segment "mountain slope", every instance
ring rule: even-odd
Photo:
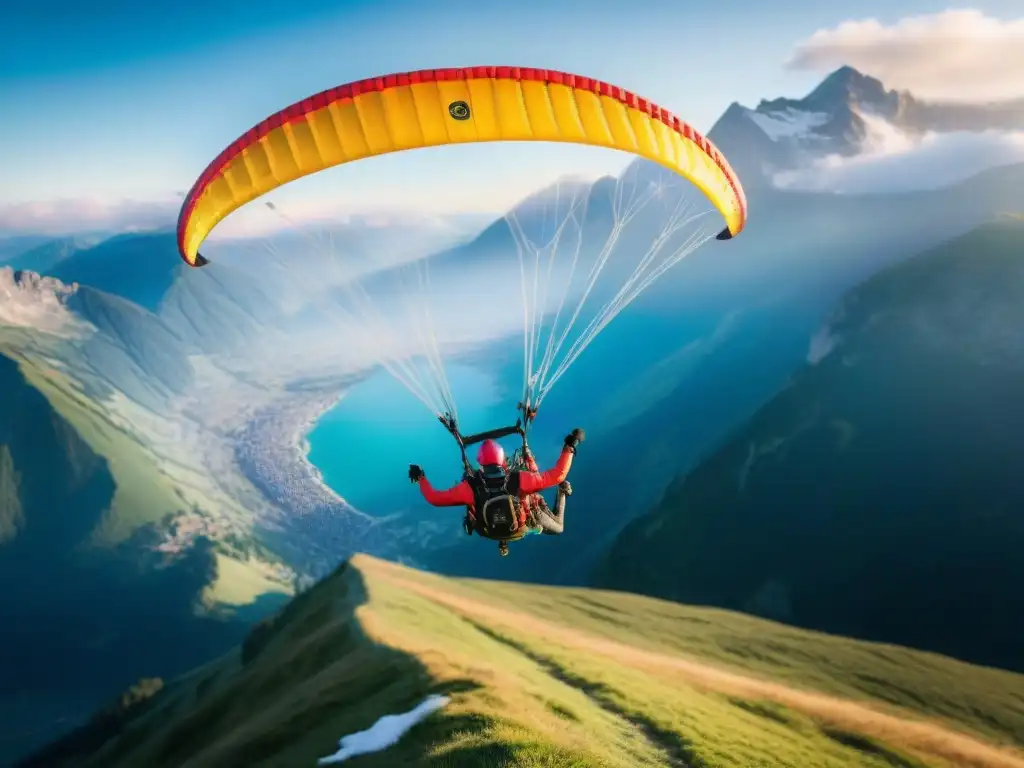
[[[24,268],[42,270],[66,283],[77,283],[119,297],[163,318],[176,336],[199,351],[214,353],[233,351],[252,343],[289,320],[283,308],[308,304],[310,292],[336,276],[328,275],[329,260],[324,253],[328,237],[345,259],[357,258],[366,261],[401,260],[407,252],[423,253],[434,244],[438,249],[465,238],[461,233],[465,225],[427,219],[396,222],[394,228],[356,219],[327,228],[290,227],[266,237],[220,241],[213,244],[214,265],[205,270],[188,270],[179,258],[174,231],[120,234],[88,247],[68,239],[73,246],[64,253],[65,241],[56,241],[39,247],[36,254],[23,254]]]
[[[14,235],[0,234],[0,266],[10,266],[22,254],[52,241],[53,237],[45,235]]]
[[[1024,414],[1018,399],[1024,380],[1024,346],[1017,331],[1024,323],[1024,229],[1018,221],[988,225],[884,272],[848,294],[831,322],[813,341],[809,364],[720,449],[670,487],[657,508],[624,530],[595,575],[595,583],[682,600],[753,611],[804,626],[929,649],[983,663],[1024,670],[1020,636],[1024,629],[1023,564],[1017,554],[1024,548],[1024,491],[1017,459],[1024,448]]]
[[[100,397],[114,393],[121,394],[155,412],[162,412],[169,397],[184,393],[193,382],[193,371],[188,357],[189,347],[160,318],[135,303],[117,296],[84,286],[77,289],[67,305],[81,319],[98,330],[84,341],[81,350],[82,359],[95,374],[95,379],[102,382],[102,391],[94,393]]]
[[[281,330],[282,320],[279,297],[273,294],[271,283],[261,274],[248,269],[216,263],[202,270],[183,271],[165,295],[158,314],[170,330],[185,343],[199,351],[210,353],[220,353],[245,349],[247,345],[253,346],[270,331]]]
[[[0,485],[4,490],[0,502],[0,541],[9,546],[14,542],[32,547],[59,546],[62,541],[75,541],[83,537],[100,517],[110,498],[113,480],[105,463],[81,439],[77,432],[53,410],[48,401],[25,381],[14,361],[0,354],[0,390],[4,396],[5,407],[0,425]],[[64,514],[70,507],[80,512],[75,518]]]
[[[726,612],[685,607],[627,595],[503,584],[504,601],[495,599],[495,583],[444,579],[359,555],[251,633],[239,650],[165,686],[148,699],[140,686],[130,704],[53,745],[22,765],[152,766],[313,765],[317,757],[333,753],[339,736],[369,727],[382,715],[409,710],[429,693],[446,694],[450,703],[390,748],[355,760],[359,766],[587,765],[634,766],[793,766],[1015,766],[1024,766],[1024,718],[1019,707],[1022,677],[893,647],[877,646],[804,632]],[[508,607],[506,601],[531,607],[529,615]]]
[[[146,426],[142,413],[97,401],[50,355],[56,348],[40,333],[20,352],[8,346],[8,335],[0,335],[0,396],[9,407],[0,410],[0,581],[13,588],[0,591],[0,620],[4,671],[0,684],[0,765],[68,727],[83,708],[89,709],[153,666],[172,675],[237,642],[249,622],[280,602],[279,594],[291,591],[286,578],[273,573],[266,550],[252,541],[250,528],[204,484],[139,436]]]
[[[47,241],[14,256],[8,260],[8,264],[16,270],[24,270],[36,272],[45,275],[52,271],[56,265],[68,258],[82,248],[88,247],[96,242],[95,238],[81,236],[79,237],[66,237]]]
[[[156,232],[151,234],[124,234],[107,239],[92,247],[77,250],[54,266],[50,274],[65,283],[79,283],[128,300],[154,313],[179,274],[184,268],[178,255],[173,233]]]

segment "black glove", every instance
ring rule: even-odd
[[[418,465],[412,464],[409,469],[408,476],[412,483],[417,483],[421,478],[425,477],[425,473],[423,471]]]
[[[585,433],[583,429],[579,428],[575,428],[572,432],[565,437],[564,442],[566,447],[574,452],[579,443],[583,442],[585,438]]]

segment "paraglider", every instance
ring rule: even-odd
[[[419,465],[410,465],[409,480],[417,484],[426,501],[435,506],[467,506],[464,528],[468,534],[477,533],[482,537],[499,540],[499,553],[504,556],[508,554],[507,543],[533,533],[560,535],[564,529],[565,499],[572,491],[566,479],[577,447],[585,437],[584,430],[577,428],[564,438],[562,451],[555,465],[545,472],[540,471],[525,439],[511,466],[506,460],[504,451],[492,436],[483,439],[476,457],[479,468],[474,471],[467,463],[463,481],[446,490],[435,490]],[[549,508],[540,491],[557,486],[555,509]]]
[[[427,386],[409,354],[379,344],[380,364],[429,408],[460,445],[466,485],[459,497],[474,512],[466,527],[506,543],[523,525],[503,531],[480,517],[480,494],[471,489],[488,474],[469,465],[465,446],[519,434],[523,444],[503,470],[505,480],[513,476],[532,489],[536,472],[526,435],[547,393],[599,332],[638,295],[676,263],[712,237],[727,241],[745,229],[748,205],[739,180],[720,151],[700,133],[668,111],[621,88],[594,79],[556,71],[513,67],[486,66],[457,69],[438,69],[386,75],[334,87],[296,103],[262,121],[229,145],[202,173],[185,198],[178,220],[177,241],[181,257],[191,267],[202,267],[210,262],[199,250],[216,225],[240,207],[299,178],[365,158],[421,148],[484,142],[561,142],[617,149],[652,161],[700,192],[721,216],[723,223],[682,237],[683,227],[703,220],[679,203],[645,253],[630,253],[631,273],[572,342],[568,337],[625,227],[638,210],[632,199],[624,206],[619,185],[611,199],[615,220],[580,291],[575,311],[565,310],[569,288],[560,298],[547,296],[552,269],[541,279],[541,253],[549,251],[552,264],[565,226],[560,226],[550,242],[537,245],[512,214],[506,217],[516,245],[522,279],[524,360],[523,392],[516,425],[468,437],[460,434],[456,408],[441,360],[441,346],[430,325],[429,309],[421,312],[412,336],[420,342]],[[576,220],[581,232],[572,261],[565,270],[572,281],[583,240],[579,209],[574,200],[563,217]],[[365,291],[352,305],[370,322],[380,323],[382,315],[366,302]],[[544,487],[560,486],[582,432],[578,430],[570,452],[559,459],[558,481]],[[556,516],[563,512],[567,485],[556,500]],[[644,201],[657,198],[661,191],[653,184]],[[424,488],[421,471],[409,475]],[[524,498],[539,497],[540,485]]]

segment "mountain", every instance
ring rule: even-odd
[[[157,316],[130,301],[87,287],[80,287],[67,304],[79,318],[87,322],[97,330],[83,344],[81,355],[96,375],[94,379],[103,383],[103,387],[92,391],[95,396],[103,397],[112,393],[123,395],[155,412],[165,411],[167,399],[186,392],[195,379],[188,356],[189,347]]]
[[[218,240],[211,245],[212,266],[198,271],[182,266],[173,231],[122,234],[96,242],[79,237],[50,242],[18,257],[13,266],[51,275],[67,284],[77,283],[127,301],[162,319],[178,341],[195,353],[245,355],[257,360],[265,358],[268,352],[294,342],[297,334],[317,327],[330,338],[317,295],[335,279],[334,260],[377,266],[407,261],[458,242],[474,231],[475,217],[451,221],[436,217],[392,217],[383,219],[354,218],[342,223],[289,227],[266,236]]]
[[[178,255],[173,232],[158,232],[144,234],[126,234],[114,236],[92,247],[78,250],[52,267],[50,275],[66,283],[79,283],[124,298],[154,313],[181,270],[185,269]]]
[[[123,312],[129,303],[151,318],[158,316],[166,320],[167,330],[178,338],[174,345],[202,351],[223,351],[247,339],[252,339],[279,319],[270,282],[241,267],[218,265],[206,270],[192,270],[182,265],[173,231],[138,234],[132,233],[114,236],[91,247],[77,249],[50,268],[49,274],[67,284],[75,283],[120,299]],[[83,306],[82,310],[87,316],[91,310]]]
[[[247,269],[217,263],[200,270],[184,270],[165,295],[158,311],[159,317],[180,340],[198,352],[213,354],[243,350],[268,336],[270,332],[283,330],[286,321],[282,314],[281,303],[267,280]]]
[[[237,642],[252,618],[274,605],[274,593],[289,592],[289,585],[272,582],[256,564],[269,555],[223,518],[223,509],[191,507],[167,479],[175,470],[73,385],[54,366],[14,353],[0,343],[0,394],[7,405],[0,413],[0,580],[11,587],[0,594],[4,671],[0,684],[0,718],[4,722],[0,764],[66,729],[83,710],[88,711],[149,668],[174,675]],[[217,521],[236,534],[234,547],[218,541]]]
[[[8,406],[0,415],[0,579],[17,587],[0,598],[5,673],[0,684],[0,716],[5,724],[0,742],[0,765],[74,724],[77,717],[154,665],[171,675],[236,642],[250,622],[277,604],[291,589],[292,572],[260,542],[255,520],[268,505],[230,463],[211,473],[230,448],[212,430],[190,420],[177,403],[191,394],[194,374],[187,350],[159,317],[128,300],[84,286],[5,268],[0,274],[0,395]],[[204,379],[204,396],[212,402],[220,394]],[[241,400],[246,391],[236,386],[233,399]]]
[[[801,99],[779,98],[761,101],[753,110],[734,102],[710,130],[709,137],[724,152],[747,185],[755,188],[777,172],[792,169],[827,155],[854,156],[871,145],[879,121],[912,137],[933,133],[1024,130],[1024,99],[986,104],[928,102],[908,93],[888,89],[878,80],[845,65],[832,73],[808,95]]]
[[[252,630],[237,650],[169,683],[146,677],[79,729],[19,764],[29,766],[241,766],[257,760],[274,765],[305,766],[336,752],[339,736],[343,748],[368,747],[355,761],[359,766],[604,765],[616,768],[643,766],[708,766],[742,768],[755,764],[922,768],[930,765],[1019,766],[1011,746],[1024,745],[1024,718],[1018,704],[1024,677],[892,646],[880,646],[791,628],[729,612],[684,606],[625,594],[446,579],[359,555]],[[434,712],[418,725],[399,716],[427,700]]]
[[[47,240],[6,260],[8,265],[17,270],[47,274],[53,270],[55,266],[81,249],[90,247],[99,241],[96,236],[85,235]]]
[[[75,369],[84,393],[99,400],[123,396],[153,412],[166,412],[169,399],[184,393],[195,380],[188,355],[190,349],[158,316],[125,299],[79,284],[66,285],[56,278],[39,276],[34,272],[0,269],[0,285],[5,288],[7,300],[0,309],[0,328],[8,327],[7,341],[15,346],[46,347],[58,356],[63,366]],[[21,337],[17,343],[9,336],[13,327],[19,328]]]
[[[0,266],[10,266],[20,255],[45,244],[53,240],[53,237],[45,235],[20,235],[0,234]]]
[[[140,354],[175,358],[153,366],[133,366],[124,390],[136,399],[147,398],[152,406],[152,394],[163,397],[170,393],[179,393],[188,385],[191,369],[184,356],[193,353],[226,353],[267,338],[267,331],[283,325],[281,302],[275,299],[273,281],[256,270],[238,266],[216,264],[205,270],[190,270],[181,265],[173,232],[118,235],[89,246],[81,237],[52,241],[18,257],[14,263],[25,271],[46,272],[67,285],[81,285],[71,308],[83,319],[101,329],[100,345],[84,352],[98,373],[124,373],[124,360],[111,367],[105,360],[111,343],[136,359]],[[142,396],[141,391],[156,385],[158,392]],[[150,383],[138,380],[152,374],[157,381]]]
[[[1024,225],[1010,219],[985,226],[884,271],[850,292],[812,340],[807,362],[786,387],[694,469],[674,481],[652,511],[628,525],[596,570],[593,583],[681,600],[751,611],[806,627],[933,650],[980,663],[1024,670],[1021,646],[1024,566],[1018,555],[1024,545],[1024,491],[1016,458],[1024,448],[1024,414],[1017,395],[1024,384],[1024,347],[1017,331],[1024,319]]]

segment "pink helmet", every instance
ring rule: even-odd
[[[503,448],[494,440],[488,439],[481,444],[477,454],[477,461],[480,466],[498,465],[502,467],[505,463],[505,456]]]

